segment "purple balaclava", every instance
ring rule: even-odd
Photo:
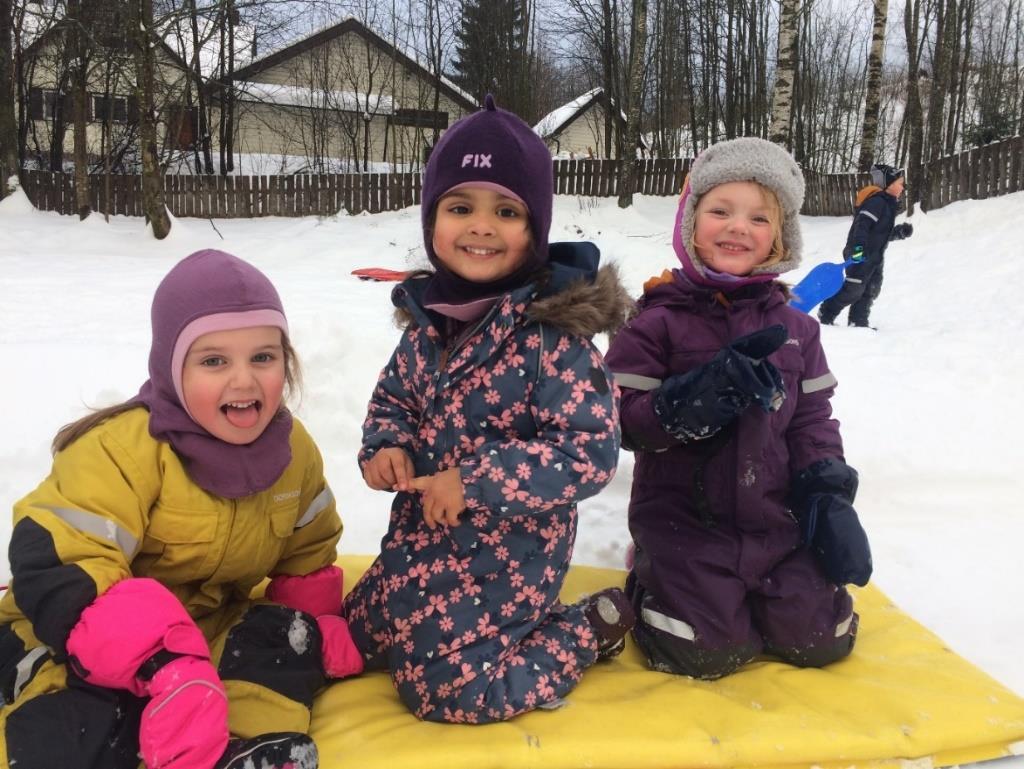
[[[497,108],[492,97],[488,95],[483,109],[458,121],[447,130],[432,151],[423,178],[421,213],[426,251],[436,273],[427,292],[427,302],[455,305],[495,296],[523,284],[528,277],[548,262],[548,236],[552,216],[553,194],[553,169],[551,155],[543,140],[524,122],[511,112]],[[434,252],[432,241],[432,224],[436,205],[443,195],[457,187],[470,185],[490,188],[523,202],[528,209],[533,249],[531,257],[514,273],[492,283],[477,283],[466,280],[447,269]]]
[[[245,445],[229,444],[210,434],[191,417],[185,405],[181,382],[184,360],[194,340],[210,332],[272,325],[287,334],[288,328],[280,298],[270,281],[255,267],[228,253],[212,249],[195,252],[175,265],[158,286],[151,308],[152,338],[149,360],[149,378],[135,399],[150,411],[149,432],[154,438],[170,443],[183,462],[191,478],[206,491],[226,498],[240,498],[270,488],[291,461],[290,437],[293,418],[284,407],[255,441]]]

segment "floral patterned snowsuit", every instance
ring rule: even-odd
[[[596,639],[581,607],[563,605],[557,600],[576,535],[576,502],[597,493],[614,475],[620,443],[616,393],[601,355],[588,339],[536,318],[533,285],[509,293],[466,335],[447,347],[418,300],[427,280],[411,278],[394,290],[393,301],[413,318],[379,380],[369,406],[360,459],[364,464],[379,449],[398,446],[408,450],[419,476],[459,467],[467,505],[457,527],[426,528],[418,494],[397,493],[380,555],[345,601],[353,636],[370,669],[389,669],[401,699],[420,718],[435,721],[482,723],[506,719],[566,696],[596,659]],[[550,306],[579,304],[571,291],[544,300]],[[607,267],[587,290],[600,290]]]

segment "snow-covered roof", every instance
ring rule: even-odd
[[[603,93],[603,89],[599,87],[587,92],[567,103],[557,108],[538,121],[532,129],[544,139],[556,133],[571,119],[588,106],[599,96]]]
[[[237,86],[239,90],[238,98],[246,101],[312,108],[322,108],[372,114],[393,114],[395,109],[394,99],[390,96],[381,94],[366,94],[349,91],[314,89],[306,87],[255,82],[238,82]]]

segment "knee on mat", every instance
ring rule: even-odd
[[[732,645],[716,648],[704,648],[691,641],[676,637],[670,637],[658,630],[638,623],[633,632],[638,646],[644,653],[652,669],[702,680],[714,680],[733,673],[756,657],[760,650],[750,644]]]
[[[841,623],[838,629],[840,633],[833,638],[800,648],[772,649],[769,651],[788,663],[799,667],[816,668],[821,668],[847,657],[852,651],[855,644],[859,620],[859,616],[854,612],[848,621],[848,625],[842,626],[847,623]]]

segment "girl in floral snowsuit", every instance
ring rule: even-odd
[[[370,402],[360,460],[366,482],[374,489],[398,491],[380,556],[345,601],[353,636],[369,668],[389,669],[401,699],[421,719],[482,724],[556,702],[574,687],[587,667],[620,650],[634,616],[621,591],[612,587],[569,607],[557,601],[576,534],[576,501],[596,494],[614,475],[619,447],[617,396],[602,358],[588,336],[619,325],[628,302],[612,267],[597,270],[598,254],[592,244],[547,244],[553,195],[551,161],[546,146],[523,122],[489,102],[486,109],[455,124],[433,151],[424,179],[423,211],[426,249],[436,272],[415,275],[396,288],[392,298],[407,328],[384,371]]]

